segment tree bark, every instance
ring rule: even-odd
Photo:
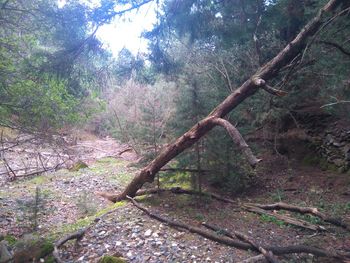
[[[276,76],[281,68],[285,66],[299,54],[304,48],[309,37],[314,35],[320,27],[324,25],[324,14],[335,10],[344,0],[330,0],[318,13],[285,48],[276,55],[273,59],[257,70],[257,72],[237,89],[233,92],[205,118],[197,123],[188,131],[180,137],[173,143],[166,147],[158,156],[139,172],[124,190],[121,194],[104,194],[109,199],[115,202],[126,198],[127,195],[133,197],[140,188],[147,182],[153,182],[155,176],[159,170],[171,160],[188,148],[195,144],[199,139],[211,130],[217,125],[214,120],[218,118],[223,118],[243,101],[257,92],[258,88],[265,87],[267,81]]]

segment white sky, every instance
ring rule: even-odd
[[[110,24],[101,26],[98,30],[97,36],[103,44],[104,48],[109,49],[115,57],[118,55],[119,51],[125,47],[131,51],[135,55],[139,52],[147,52],[147,41],[140,37],[143,31],[152,29],[152,27],[156,22],[156,1],[152,1],[136,10],[131,11],[122,17],[116,17]],[[94,7],[99,5],[100,0],[80,0]],[[58,0],[58,6],[61,7],[65,4],[66,0]]]

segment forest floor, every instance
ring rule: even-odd
[[[6,183],[0,189],[0,235],[18,238],[25,233],[34,232],[54,240],[83,227],[91,226],[77,247],[72,241],[61,247],[62,257],[66,262],[97,262],[102,255],[120,255],[130,262],[236,262],[255,255],[255,253],[231,248],[186,231],[175,229],[150,218],[130,203],[125,201],[113,204],[97,195],[97,191],[118,192],[131,180],[137,169],[131,165],[136,157],[129,152],[116,157],[112,157],[123,147],[109,139],[90,138],[80,143],[90,149],[91,160],[86,160],[89,166],[75,172],[64,169],[54,172]],[[237,230],[244,233],[263,245],[274,245],[283,246],[295,244],[306,244],[331,250],[350,252],[350,233],[344,229],[324,223],[312,216],[302,216],[289,212],[284,214],[293,214],[311,223],[323,225],[328,231],[318,232],[291,226],[271,216],[261,216],[241,209],[237,209],[237,205],[225,203],[204,197],[201,201],[195,196],[164,193],[140,197],[135,200],[156,214],[191,225],[201,227],[201,223],[205,222],[224,228],[229,231]],[[340,174],[285,161],[273,155],[266,155],[265,162],[257,171],[256,184],[243,194],[235,197],[237,204],[246,202],[267,204],[282,201],[289,204],[317,207],[321,211],[333,216],[342,218],[349,223],[350,219],[350,174]],[[280,257],[282,262],[326,262],[311,255],[300,254]]]

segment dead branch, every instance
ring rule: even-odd
[[[264,256],[268,262],[274,263],[278,263],[279,262],[276,258],[271,251],[266,250],[266,249],[259,245],[249,237],[246,235],[238,231],[233,231],[234,235],[241,240],[249,244],[250,244]],[[221,229],[217,227],[211,225],[207,223],[203,222],[202,225],[218,233],[221,233],[226,236],[231,238],[235,238],[234,237],[231,233],[226,230]]]
[[[235,231],[235,235],[240,239],[250,244],[256,249],[265,257],[268,262],[273,263],[277,263],[279,262],[272,252],[257,244],[249,237],[241,232]]]
[[[126,197],[132,202],[134,206],[142,211],[150,217],[153,218],[174,228],[184,229],[192,233],[195,233],[201,236],[206,238],[228,246],[238,248],[236,249],[249,250],[259,252],[255,247],[250,244],[244,242],[238,241],[228,237],[218,235],[212,232],[205,230],[204,229],[180,222],[171,220],[154,213],[143,207],[137,203],[134,199],[129,196]],[[331,258],[338,261],[335,262],[344,262],[346,258],[350,258],[350,254],[341,254],[333,253],[324,249],[317,248],[303,245],[294,245],[290,246],[284,247],[280,247],[270,246],[265,248],[277,255],[289,254],[294,253],[307,253],[315,255],[315,256]]]
[[[74,239],[76,239],[76,242],[78,242],[82,239],[86,232],[88,228],[83,228],[62,238],[57,241],[54,246],[53,256],[55,259],[57,263],[66,263],[60,258],[59,253],[59,248],[68,241]]]
[[[293,205],[291,205],[281,202],[278,203],[265,205],[261,204],[247,204],[250,205],[254,206],[267,210],[288,210],[286,211],[296,212],[304,214],[311,214],[317,217],[318,217],[324,221],[332,224],[338,226],[342,227],[349,230],[349,226],[339,218],[333,218],[323,213],[319,212],[317,208],[311,207],[301,207]]]
[[[258,163],[262,161],[262,159],[259,159],[255,157],[250,148],[238,130],[228,121],[224,119],[220,118],[215,118],[211,121],[215,124],[221,126],[226,129],[230,136],[240,149],[243,153],[252,167],[255,167]]]
[[[266,84],[261,87],[261,88],[265,90],[266,91],[271,94],[279,97],[283,97],[287,95],[289,93],[287,92],[282,90],[278,90]]]
[[[266,215],[274,217],[279,220],[283,221],[289,224],[314,231],[325,231],[326,229],[322,226],[312,224],[303,220],[293,218],[288,216],[270,212],[268,212],[258,207],[250,205],[245,204],[243,207],[246,211],[257,213],[257,214]]]
[[[212,119],[223,118],[243,101],[253,95],[259,90],[261,85],[256,80],[262,80],[266,82],[276,76],[282,68],[292,61],[305,47],[308,39],[314,35],[327,22],[325,18],[326,13],[334,12],[337,8],[345,0],[330,0],[324,7],[320,9],[318,13],[300,32],[291,42],[272,59],[263,66],[258,69],[256,73],[247,80],[237,89],[233,92],[206,117],[193,126],[193,127],[174,142],[161,151],[155,159],[142,169],[138,173],[128,185],[121,194],[109,195],[110,200],[115,202],[126,198],[126,196],[135,196],[136,192],[147,182],[153,182],[156,175],[160,169],[175,157],[192,146],[201,138],[205,135],[217,125]]]

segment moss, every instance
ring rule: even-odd
[[[115,182],[119,184],[120,185],[126,185],[130,182],[133,177],[133,176],[128,173],[123,172],[119,172],[121,173],[115,174],[110,178],[110,179]]]
[[[36,185],[41,185],[46,183],[50,180],[49,179],[47,176],[41,175],[43,176],[39,176],[35,177],[27,182],[26,184],[29,185],[31,184]]]
[[[125,164],[126,162],[122,160],[111,157],[104,157],[106,158],[102,158],[98,160],[97,159],[97,163],[112,164]]]
[[[128,203],[125,201],[119,201],[121,202],[117,202],[111,205],[106,208],[99,211],[94,215],[95,218],[99,217],[109,212],[110,211],[119,207],[122,207],[126,205]]]
[[[106,208],[99,211],[95,214],[78,220],[75,223],[71,224],[64,225],[55,231],[54,230],[51,234],[53,237],[61,233],[69,233],[74,232],[82,228],[84,228],[88,226],[97,218],[111,211],[116,208],[124,206],[127,202],[125,201],[121,201],[111,205]]]
[[[79,161],[73,165],[74,166],[69,169],[69,170],[73,172],[79,171],[79,170],[84,168],[88,168],[88,166],[85,162],[81,161]]]
[[[160,176],[160,181],[163,188],[182,187],[180,188],[187,189],[191,189],[191,174],[186,172],[184,173],[176,172],[178,173],[170,173],[163,176]]]
[[[103,257],[99,259],[98,263],[126,263],[128,262],[124,259],[119,257],[116,257],[108,255],[104,255]]]
[[[92,217],[86,217],[81,219],[80,219],[75,222],[75,223],[64,225],[61,228],[59,232],[63,233],[67,233],[74,232],[80,229],[88,226],[93,222],[94,218]]]
[[[3,239],[7,241],[10,246],[14,246],[16,244],[17,240],[14,236],[10,235],[5,235]]]

